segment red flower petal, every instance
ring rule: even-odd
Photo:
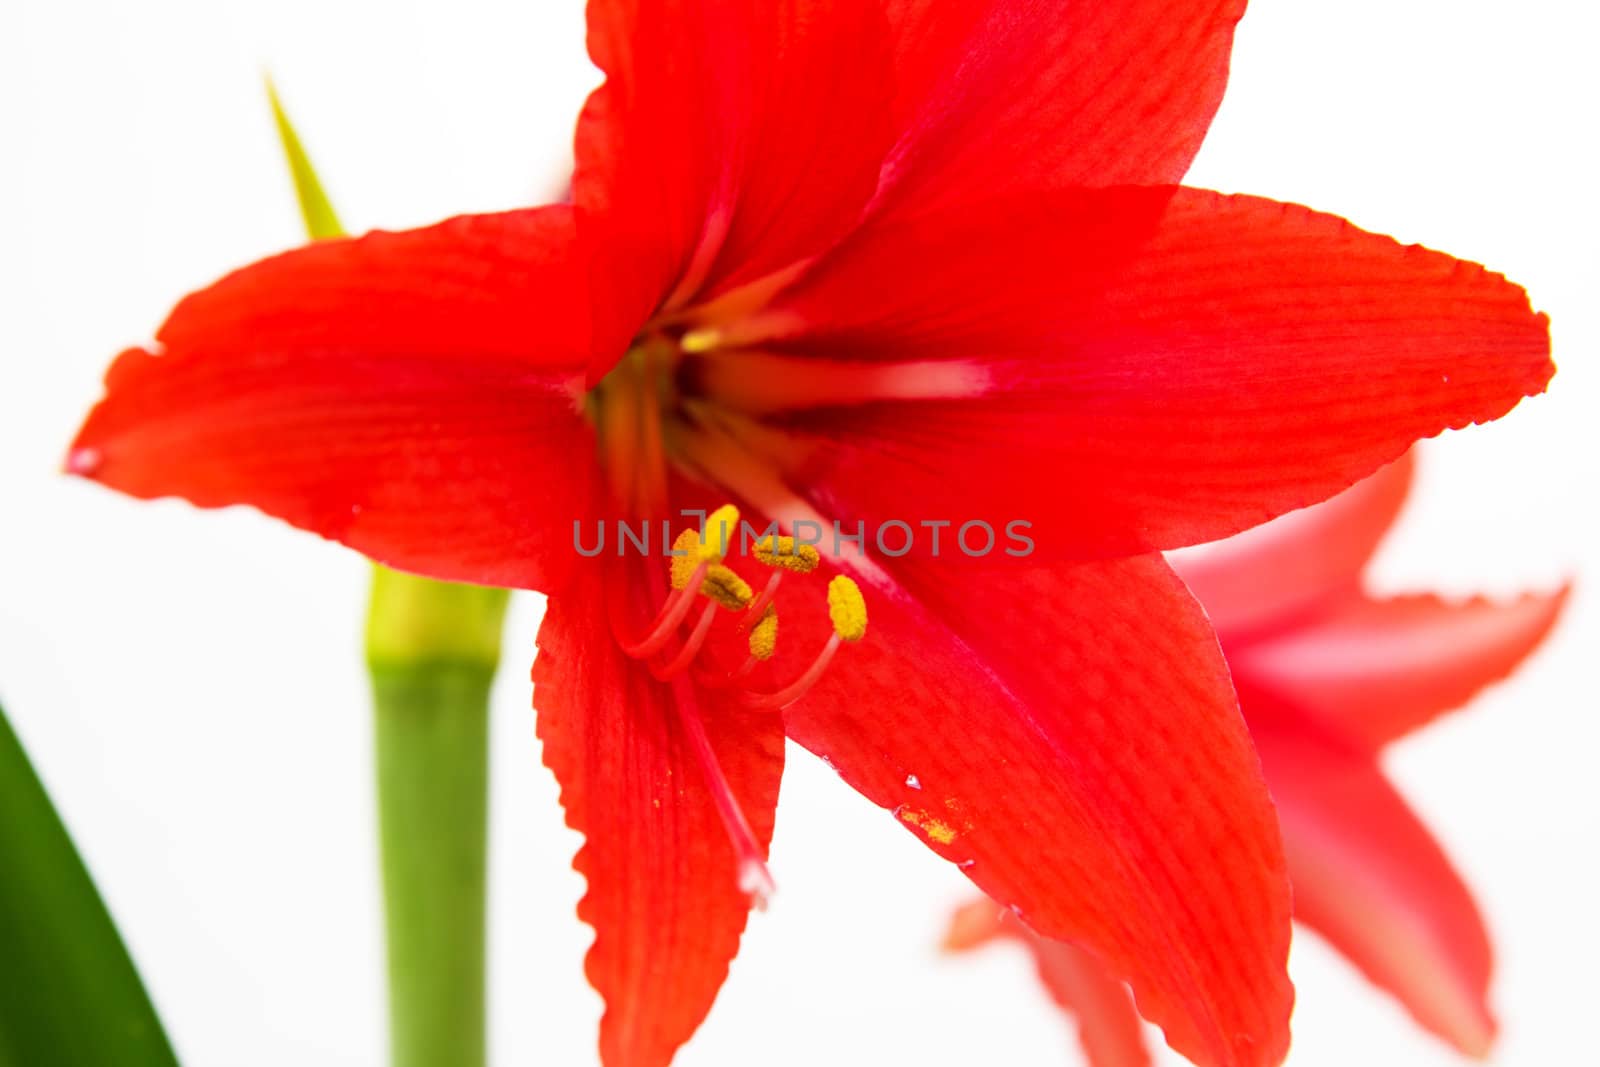
[[[1291,623],[1320,603],[1358,590],[1362,570],[1398,515],[1411,487],[1415,463],[1412,452],[1324,503],[1290,513],[1171,563],[1203,606],[1227,646],[1231,637]]]
[[[641,664],[622,656],[607,626],[603,589],[594,582],[550,600],[532,678],[544,759],[559,781],[568,824],[587,838],[573,865],[589,882],[578,914],[597,931],[585,965],[588,978],[606,1002],[599,1044],[604,1067],[664,1067],[703,1019],[723,982],[746,921],[750,900],[739,888],[735,854],[675,709],[673,688],[655,681]],[[689,687],[718,759],[763,849],[770,843],[783,761],[783,731],[777,712],[750,711],[729,699]]]
[[[1108,2],[1040,4],[1011,0],[889,0],[895,55],[897,129],[904,131],[888,172],[919,204],[971,201],[1004,190],[1178,182],[1195,154],[1224,92],[1234,26],[1246,7],[1243,0],[1112,0]]]
[[[1126,986],[1115,978],[1092,955],[1070,944],[1039,937],[986,898],[965,905],[954,917],[946,948],[964,950],[996,937],[1012,936],[1023,943],[1032,955],[1038,975],[1055,1003],[1078,1020],[1079,1037],[1090,1067],[1149,1067],[1150,1058],[1144,1043],[1140,1020]]]
[[[854,788],[895,813],[904,825],[1043,935],[1081,942],[1131,981],[1144,1015],[1163,1026],[1173,1047],[1207,1067],[1277,1064],[1286,1050],[1291,989],[1284,972],[1290,908],[1276,822],[1213,635],[1198,608],[1159,557],[1006,572],[978,582],[920,565],[897,572],[905,587],[879,581],[867,589],[870,628],[865,640],[843,649],[819,686],[784,712],[788,735],[829,761]],[[798,610],[787,612],[785,642],[807,651],[821,641]]]
[[[574,194],[586,233],[593,228],[596,246],[608,247],[603,285],[619,295],[621,314],[606,308],[593,376],[608,371],[631,336],[664,302],[670,305],[781,269],[818,252],[851,226],[874,189],[889,136],[887,29],[878,4],[848,0],[736,0],[718,5],[674,0],[590,0],[588,14],[590,54],[608,78],[587,104],[578,129]]]
[[[245,503],[403,569],[450,579],[549,590],[573,556],[571,522],[585,510],[591,472],[589,435],[571,390],[587,354],[587,297],[573,268],[571,209],[553,208],[461,218],[421,230],[318,243],[246,268],[181,301],[159,333],[157,347],[124,353],[107,373],[107,392],[78,434],[67,467],[137,497],[177,495],[205,508]]]
[[[1485,1055],[1496,1029],[1486,1003],[1491,964],[1489,940],[1470,894],[1436,842],[1381,773],[1371,754],[1319,725],[1316,719],[1264,690],[1241,685],[1241,695],[1282,822],[1294,891],[1296,917],[1323,935],[1375,983],[1399,999],[1422,1025],[1470,1055]]]
[[[1338,608],[1280,634],[1227,648],[1236,677],[1273,688],[1299,703],[1336,720],[1347,733],[1377,747],[1466,702],[1485,686],[1504,678],[1539,645],[1558,617],[1569,591],[1566,587],[1553,594],[1529,594],[1508,603],[1480,599],[1453,604],[1427,594],[1380,600],[1353,597]]]
[[[792,485],[808,486],[819,509],[849,520],[933,518],[1031,521],[1041,553],[1115,556],[1213,540],[1327,497],[1395,458],[1415,439],[1505,414],[1522,396],[1540,392],[1551,374],[1546,319],[1529,311],[1524,291],[1479,268],[1358,230],[1343,220],[1264,200],[1189,190],[1117,189],[993,201],[950,216],[876,228],[829,258],[741,339],[798,348],[839,361],[950,362],[961,369],[959,397],[808,410],[789,414]]]

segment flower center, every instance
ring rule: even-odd
[[[674,468],[726,488],[777,518],[788,494],[782,487],[784,476],[798,469],[817,442],[770,424],[768,417],[782,413],[884,402],[976,397],[1001,387],[993,367],[961,360],[905,361],[824,358],[778,350],[777,341],[795,327],[784,318],[757,308],[713,304],[650,323],[621,362],[585,397],[585,406],[599,436],[608,480],[619,502],[631,514],[664,515],[667,471]]]
[[[702,529],[684,529],[674,541],[668,563],[670,591],[642,636],[615,635],[626,655],[644,662],[657,680],[668,681],[690,671],[704,647],[720,610],[734,617],[737,630],[747,634],[748,656],[735,671],[695,670],[692,677],[705,688],[720,689],[738,686],[740,699],[752,707],[782,708],[795,702],[816,683],[842,643],[858,642],[865,634],[867,617],[864,599],[855,581],[840,574],[828,584],[827,601],[833,633],[811,664],[793,682],[772,693],[746,689],[742,682],[760,662],[771,659],[777,649],[778,617],[774,601],[785,573],[811,574],[821,562],[816,548],[773,533],[754,540],[752,557],[772,572],[760,593],[724,562],[730,549],[748,534],[735,507],[726,504],[708,516]]]

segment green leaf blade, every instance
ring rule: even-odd
[[[12,728],[0,708],[0,1064],[4,1067],[42,1067],[114,1064],[120,1067],[178,1067],[174,1052],[128,952],[88,872]]]

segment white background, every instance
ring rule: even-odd
[[[109,357],[152,332],[173,299],[230,267],[298,241],[298,222],[262,96],[261,70],[271,68],[350,224],[398,226],[532,201],[554,187],[565,169],[571,119],[594,75],[582,57],[579,1],[5,0],[0,9],[0,692],[100,880],[188,1065],[379,1064],[382,1059],[381,949],[367,714],[357,647],[366,569],[357,557],[244,512],[201,514],[174,502],[141,506],[53,472]],[[1261,0],[1241,27],[1230,94],[1191,182],[1297,200],[1491,265],[1525,284],[1553,317],[1559,373],[1551,392],[1502,421],[1428,446],[1420,494],[1378,566],[1383,587],[1508,592],[1595,570],[1599,326],[1591,6],[1571,0]],[[1076,1053],[1015,952],[944,961],[933,948],[965,882],[803,752],[793,753],[772,864],[781,889],[772,912],[756,918],[724,994],[681,1064],[1066,1064]],[[1392,754],[1392,770],[1479,890],[1501,951],[1496,1003],[1506,1025],[1495,1063],[1575,1063],[1590,1056],[1597,952],[1596,658],[1600,603],[1590,584],[1537,660],[1469,711]],[[516,602],[494,725],[493,1048],[496,1064],[589,1065],[600,1004],[579,969],[589,934],[571,914],[580,889],[551,779],[539,763],[526,675],[540,604]],[[1456,1062],[1321,945],[1299,937],[1295,1065]]]

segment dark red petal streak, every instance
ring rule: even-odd
[[[1289,513],[1227,540],[1170,560],[1228,645],[1230,637],[1292,624],[1321,603],[1357,592],[1362,570],[1399,514],[1410,489],[1415,467],[1414,454],[1410,453],[1324,503]]]
[[[887,175],[898,197],[921,207],[974,201],[1000,190],[1176,183],[1186,171],[1224,94],[1234,26],[1246,7],[1242,0],[1119,0],[1043,3],[1024,0],[888,0],[895,46],[896,125],[901,137]]]
[[[594,370],[597,377],[615,363],[629,337],[666,301],[680,305],[698,293],[715,291],[788,266],[819,251],[851,226],[874,189],[889,135],[887,27],[878,4],[847,0],[736,0],[718,5],[678,0],[590,0],[588,14],[590,54],[608,78],[586,107],[578,129],[574,194],[586,235],[606,251],[597,283],[615,292],[620,308],[607,310]]]
[[[1013,519],[1032,521],[1041,554],[1121,555],[1218,539],[1292,509],[1322,500],[1396,458],[1416,439],[1500,416],[1550,378],[1547,321],[1530,310],[1523,290],[1476,266],[1359,230],[1341,219],[1270,201],[1191,190],[1116,189],[994,201],[922,223],[880,227],[831,256],[760,325],[765,342],[835,359],[959,361],[988,385],[984,396],[817,409],[789,416],[791,483],[808,491],[819,510],[847,519],[983,519],[998,527]]]
[[[1337,721],[1346,732],[1376,747],[1403,735],[1467,701],[1485,686],[1505,678],[1537,647],[1554,624],[1566,600],[1567,588],[1552,594],[1527,594],[1513,601],[1497,602],[1481,598],[1454,604],[1428,594],[1382,599],[1355,598],[1290,630],[1261,640],[1227,645],[1228,656],[1237,677],[1268,686]]]
[[[1241,683],[1240,693],[1281,818],[1294,889],[1296,917],[1323,935],[1375,983],[1399,999],[1422,1025],[1470,1055],[1484,1055],[1496,1028],[1486,1003],[1491,964],[1489,941],[1476,905],[1441,849],[1381,773],[1371,753],[1319,725],[1315,718],[1264,690]]]
[[[1277,1064],[1287,1046],[1291,990],[1284,969],[1289,933],[1289,895],[1274,815],[1214,637],[1195,603],[1158,556],[1018,571],[972,580],[970,575],[919,565],[896,570],[902,584],[864,583],[871,623],[865,640],[843,649],[818,687],[784,712],[789,736],[829,761],[850,784],[895,815],[910,830],[1043,935],[1079,941],[1131,981],[1144,1015],[1163,1026],[1173,1047],[1206,1067]],[[785,645],[802,657],[820,645],[822,630],[792,609],[785,617]]]
[[[1070,944],[1039,937],[990,900],[982,899],[964,906],[954,918],[946,946],[953,950],[964,950],[997,937],[1015,937],[1031,954],[1040,980],[1057,1006],[1077,1019],[1079,1039],[1090,1067],[1148,1067],[1151,1061],[1144,1042],[1141,1022],[1127,988],[1090,954]]]
[[[247,267],[182,301],[157,335],[157,350],[124,352],[107,374],[106,393],[78,434],[68,468],[137,497],[180,496],[206,508],[244,503],[357,549],[378,561],[434,577],[549,590],[572,559],[572,523],[587,506],[591,466],[589,436],[570,388],[581,378],[587,346],[587,298],[574,254],[571,209],[551,208],[459,218],[426,229],[322,242]]]
[[[585,964],[588,978],[607,1004],[599,1040],[604,1067],[663,1067],[704,1018],[726,975],[747,918],[749,900],[740,890],[733,851],[673,705],[674,691],[620,652],[608,628],[601,583],[585,581],[550,601],[539,637],[539,652],[533,671],[535,704],[545,763],[557,777],[568,824],[587,838],[573,865],[589,882],[578,914],[597,931]],[[690,688],[719,761],[763,849],[770,842],[783,760],[783,733],[778,713],[746,710],[727,698]]]

